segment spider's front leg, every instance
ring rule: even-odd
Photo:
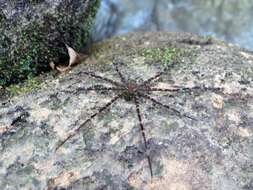
[[[149,166],[150,173],[151,177],[153,177],[153,173],[151,159],[149,155],[147,153],[148,148],[147,143],[144,126],[142,119],[141,111],[140,110],[139,106],[139,102],[136,96],[134,96],[134,101],[136,109],[137,117],[138,115],[139,124],[140,128],[144,143],[145,149],[145,151],[147,158]]]
[[[121,87],[108,87],[97,85],[96,86],[86,87],[88,88],[82,87],[75,88],[77,89],[74,92],[70,90],[62,90],[61,92],[65,93],[76,94],[83,92],[96,91],[118,91],[116,92],[121,91],[125,89]]]
[[[187,87],[175,85],[171,85],[170,87],[161,88],[157,87],[144,88],[138,90],[140,91],[155,92],[157,91],[160,92],[185,92],[189,93],[199,91],[206,91],[217,92],[221,92],[225,89],[221,88],[217,87],[218,88],[214,87],[198,86],[191,87]]]
[[[164,104],[157,100],[147,95],[142,93],[138,93],[139,96],[144,98],[145,99],[146,99],[161,107],[163,107],[171,111],[177,115],[177,116],[181,117],[185,117],[189,119],[194,120],[196,121],[197,119],[192,116],[190,116],[186,114],[182,113],[178,110],[177,109],[165,104]]]
[[[89,76],[93,78],[95,78],[99,80],[107,82],[117,87],[123,87],[124,89],[125,85],[121,83],[116,81],[103,76],[98,75],[93,72],[86,71],[82,71],[78,73],[79,75],[82,74]]]
[[[106,104],[102,107],[96,112],[93,114],[86,120],[77,128],[72,132],[70,133],[69,134],[64,140],[60,142],[58,146],[56,147],[55,152],[62,146],[70,139],[76,135],[77,135],[80,130],[84,127],[85,127],[88,122],[89,122],[102,112],[108,108],[115,102],[124,94],[122,93],[116,96],[112,99]]]
[[[127,83],[128,84],[125,78],[121,72],[118,66],[119,63],[115,63],[115,61],[113,64],[115,68],[115,69],[119,76],[121,80],[121,81],[125,86],[126,87],[127,87]]]

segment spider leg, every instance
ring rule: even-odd
[[[118,74],[120,78],[122,83],[127,87],[127,83],[125,78],[119,69],[118,64],[116,63],[114,63],[115,69]]]
[[[73,94],[79,93],[85,91],[83,92],[94,91],[119,91],[124,90],[124,88],[116,87],[107,87],[101,86],[103,87],[99,86],[92,86],[87,88],[81,87],[77,88],[74,92],[66,90],[61,91],[61,92],[68,93],[75,93]]]
[[[165,72],[158,72],[156,75],[146,80],[142,83],[139,85],[138,86],[136,90],[140,89],[140,88],[145,86],[145,85],[149,84],[153,81],[161,77]]]
[[[119,99],[122,95],[123,94],[120,94],[116,96],[112,99],[106,104],[98,110],[98,111],[93,114],[85,121],[77,128],[71,133],[62,141],[61,141],[57,147],[56,146],[55,152],[62,146],[70,139],[76,135],[80,130],[81,129],[89,122],[99,114],[105,110],[111,105]]]
[[[134,96],[134,101],[136,109],[137,114],[138,116],[139,124],[141,131],[141,132],[143,139],[145,147],[145,152],[147,152],[148,146],[147,147],[147,142],[144,130],[144,127],[141,114],[139,106],[139,104],[138,100],[136,96]],[[153,177],[153,173],[151,159],[149,155],[146,155],[147,157],[148,162],[150,171],[151,177]]]
[[[152,87],[148,88],[138,89],[138,91],[151,92],[159,91],[160,92],[176,92],[180,91],[180,89],[166,88],[159,88]]]
[[[165,92],[191,92],[200,90],[205,91],[219,92],[219,91],[223,90],[223,88],[219,88],[209,87],[201,86],[187,87],[177,86],[173,86],[170,88],[158,88],[152,87],[144,89],[138,89],[141,91],[146,91],[151,92],[152,90],[152,92],[156,91]]]
[[[94,78],[108,82],[118,87],[124,87],[124,85],[118,82],[102,76],[96,74],[92,72],[83,71],[79,73],[84,74]]]
[[[176,64],[174,61],[172,64],[171,62],[171,64],[167,66],[168,67],[163,70],[164,71],[159,72],[154,76],[148,79],[139,85],[138,85],[137,89],[138,89],[145,86],[145,85],[149,84],[153,81],[159,78],[164,74],[165,74],[165,72],[174,67]]]
[[[91,86],[93,87],[83,88],[84,87],[77,88],[77,91],[119,91],[124,90],[124,88],[114,87],[107,87],[95,86]]]
[[[153,102],[153,103],[165,108],[174,112],[175,114],[176,112],[176,115],[180,117],[184,117],[188,118],[192,120],[196,120],[194,121],[198,120],[194,118],[194,117],[186,115],[187,114],[183,114],[178,110],[169,106],[170,105],[166,105],[160,102],[149,96],[144,94],[138,93],[138,95]]]
[[[205,91],[218,92],[223,90],[225,89],[221,88],[217,87],[218,88],[212,87],[200,86],[188,87],[178,86],[176,85],[171,87],[174,88],[178,90],[179,91],[186,92],[199,91],[197,90]]]

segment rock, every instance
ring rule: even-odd
[[[49,69],[49,62],[53,61],[57,63],[66,61],[68,57],[65,43],[79,51],[83,49],[88,39],[91,25],[99,4],[99,0],[76,0],[72,1],[68,0],[42,0],[36,1],[26,0],[22,1],[14,0],[15,1],[0,0],[0,30],[1,34],[0,41],[0,85],[4,86],[13,83],[20,82],[20,80],[30,77],[41,72]]]
[[[249,0],[244,0],[243,3],[232,2],[228,0],[212,0],[211,4],[210,1],[188,0],[181,1],[171,0],[147,0],[143,1],[121,0],[101,0],[101,5],[96,17],[95,28],[94,32],[92,34],[94,40],[101,40],[112,36],[131,32],[144,31],[178,31],[189,32],[205,36],[210,35],[226,41],[230,43],[235,43],[245,48],[253,49],[253,35],[251,35],[253,31],[252,24],[251,8],[253,4],[253,1]],[[241,15],[237,15],[239,11]]]
[[[82,64],[75,67],[72,71],[57,78],[45,80],[38,90],[0,102],[0,189],[72,189],[77,190],[114,189],[125,190],[129,189],[160,190],[176,189],[183,190],[193,189],[198,190],[252,190],[253,184],[253,53],[213,39],[208,39],[183,33],[139,33],[110,39],[95,45],[90,50],[91,56]],[[136,85],[141,83],[163,71],[154,81],[147,82],[136,90]],[[143,124],[147,141],[147,150],[140,129]],[[152,179],[147,158],[151,159]],[[61,142],[68,137],[70,138],[57,149]],[[117,83],[129,84],[126,89]],[[94,115],[100,109],[100,114]],[[118,61],[118,65],[111,64]],[[109,109],[104,109],[106,104]],[[118,89],[107,89],[111,87]]]

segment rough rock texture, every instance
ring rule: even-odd
[[[136,31],[173,31],[178,32],[182,31],[202,35],[211,35],[231,43],[236,43],[243,47],[253,49],[253,26],[252,28],[253,22],[251,13],[253,4],[253,0],[213,0],[209,1],[191,0],[147,0],[143,1],[123,0],[101,0],[101,5],[96,18],[95,26],[95,30],[92,34],[94,41],[125,33]]]
[[[41,86],[41,90],[18,96],[0,103],[0,189],[11,190],[36,189],[107,190],[152,190],[253,190],[253,54],[232,45],[227,45],[221,42],[211,39],[202,38],[188,34],[170,33],[149,33],[147,34],[132,34],[111,39],[94,46],[91,50],[91,57],[82,64],[74,68],[70,73],[61,75],[56,79],[48,79]],[[119,58],[123,63],[118,67],[128,81],[133,80],[139,83],[167,67],[166,73],[158,80],[152,82],[155,87],[164,88],[173,85],[189,87],[200,86],[222,88],[222,90],[200,90],[173,92],[153,92],[148,95],[153,98],[180,111],[181,116],[160,106],[154,105],[150,100],[140,99],[140,109],[147,138],[148,149],[146,153],[139,128],[139,124],[133,100],[127,101],[123,98],[118,99],[109,109],[100,114],[89,122],[78,133],[55,152],[57,145],[72,131],[77,128],[88,118],[113,98],[119,92],[105,91],[84,91],[84,87],[99,86],[114,86],[108,82],[85,75],[85,71],[92,70],[97,74],[120,82],[120,78],[111,63]],[[151,180],[146,155],[150,155],[154,176]],[[187,114],[195,119],[183,117],[182,114]],[[174,66],[170,67],[173,62]]]
[[[79,51],[82,50],[87,42],[92,22],[99,4],[99,0],[21,0],[0,0],[0,31],[1,35],[0,40],[0,86],[18,82],[22,79],[29,77],[50,67],[48,65],[51,60],[57,63],[67,59],[67,55],[65,43]]]

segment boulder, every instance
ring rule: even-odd
[[[120,190],[138,189],[149,190],[191,190],[252,190],[253,184],[253,53],[230,44],[226,44],[217,40],[184,33],[137,33],[110,39],[94,45],[90,50],[90,57],[67,73],[54,78],[45,79],[38,90],[0,101],[0,189],[46,189],[93,190],[97,189]]]
[[[0,0],[0,31],[1,35],[0,40],[0,85],[5,86],[14,83],[20,82],[20,80],[28,78],[49,69],[49,62],[53,61],[57,63],[66,61],[68,56],[65,44],[68,44],[80,52],[84,47],[88,39],[91,25],[99,4],[99,0],[49,0],[37,0],[39,1],[25,0],[21,1],[17,0],[10,1],[6,0]]]

